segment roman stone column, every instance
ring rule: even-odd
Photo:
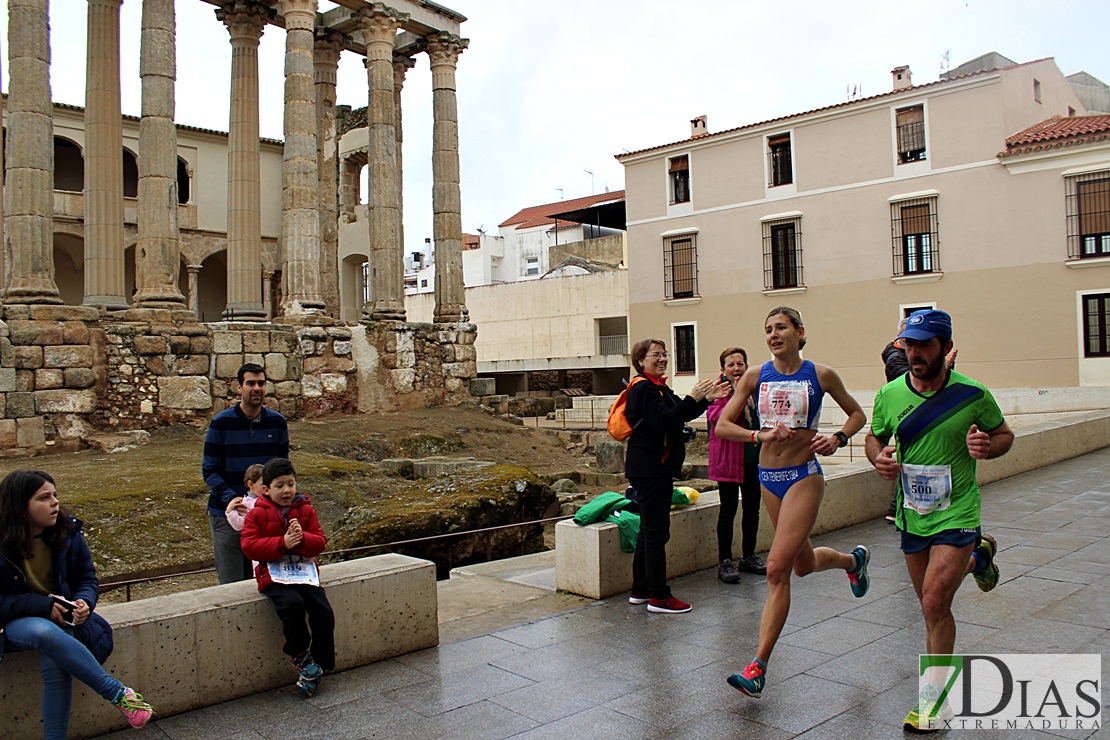
[[[7,174],[6,188],[9,198],[7,217],[8,261],[8,283],[5,302],[13,304],[62,304],[54,277],[53,252],[53,144],[52,107],[49,76],[49,49],[48,0],[9,0],[9,44],[8,147],[5,165]]]
[[[369,181],[368,216],[370,239],[370,275],[372,303],[370,318],[376,320],[404,320],[405,314],[403,299],[403,246],[401,242],[401,181],[397,142],[393,63],[393,45],[398,28],[409,16],[379,3],[374,3],[370,8],[359,11],[360,31],[366,47],[366,61],[369,90],[367,121],[369,145]]]
[[[401,268],[402,278],[402,306],[404,299],[404,263],[405,241],[403,217],[404,211],[403,185],[404,179],[403,154],[402,91],[407,71],[415,66],[416,60],[408,54],[394,53],[393,60],[394,98],[396,125],[396,138],[398,193],[398,209],[400,216],[398,241],[400,245],[402,264]]]
[[[282,240],[284,257],[282,314],[287,317],[321,315],[325,306],[320,295],[320,244],[319,187],[315,85],[313,55],[314,29],[317,5],[316,0],[280,0],[286,27],[283,183]]]
[[[0,177],[0,300],[2,300],[7,283],[7,273],[6,271],[7,259],[3,228],[4,216],[4,188],[3,177]],[[0,173],[4,172],[4,160],[3,156],[5,132],[2,126],[0,126]],[[0,95],[0,120],[3,120],[3,99]],[[2,79],[2,70],[0,70],[0,79]]]
[[[178,287],[180,256],[178,219],[177,147],[175,126],[176,26],[173,0],[143,0],[140,60],[140,73],[142,88],[142,115],[140,119],[138,201],[138,239],[136,247],[136,305],[145,308],[186,309],[185,299]]]
[[[433,231],[436,270],[434,321],[439,322],[465,322],[469,315],[465,305],[462,263],[462,234],[457,109],[455,73],[458,57],[468,45],[468,40],[444,32],[429,37],[428,50],[432,74],[433,94]]]
[[[345,39],[342,35],[322,29],[316,29],[314,62],[317,121],[317,146],[319,174],[320,261],[319,266],[321,295],[328,314],[337,317],[339,313],[338,268],[338,215],[337,210],[338,170],[336,126],[336,82],[338,63]]]
[[[188,300],[188,308],[200,317],[199,306],[199,273],[203,265],[191,264],[186,266],[188,278],[188,289],[189,293]]]
[[[270,12],[268,7],[251,0],[237,0],[225,4],[215,12],[228,29],[232,48],[230,116],[228,143],[228,219],[227,278],[228,302],[225,317],[240,320],[259,320],[265,318],[260,290],[261,262],[261,224],[258,45]]]
[[[119,15],[121,0],[88,0],[84,173],[84,304],[124,310],[129,305],[124,295],[124,255],[122,145],[119,56]]]
[[[266,269],[263,273],[263,303],[266,321],[273,319],[273,309],[272,300],[273,280],[275,271]]]

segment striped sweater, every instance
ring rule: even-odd
[[[289,443],[287,420],[279,412],[263,407],[256,419],[249,419],[237,404],[213,417],[208,429],[204,445],[202,472],[210,491],[207,510],[210,515],[226,517],[226,507],[232,498],[246,495],[247,490],[243,480],[246,469],[257,462],[263,464],[276,457],[289,457]]]

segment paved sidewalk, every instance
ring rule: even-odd
[[[542,590],[543,574],[510,578],[513,588],[536,589],[528,615],[512,624],[472,617],[467,630],[444,630],[440,647],[327,677],[316,697],[306,700],[290,687],[159,720],[136,736],[130,729],[108,736],[115,738],[711,738],[902,738],[901,721],[916,699],[916,655],[924,649],[924,627],[892,526],[879,520],[818,538],[818,543],[846,551],[861,541],[872,548],[871,591],[862,601],[853,598],[843,573],[826,572],[795,581],[791,614],[770,666],[768,685],[761,700],[748,699],[726,685],[724,678],[749,663],[755,647],[766,581],[746,574],[739,585],[723,585],[710,570],[672,581],[675,594],[695,605],[687,615],[652,615],[618,597],[595,603]],[[984,528],[997,537],[1002,581],[992,593],[982,594],[968,578],[956,597],[957,652],[1102,653],[1104,683],[1110,667],[1110,448],[985,487]],[[956,731],[944,734],[959,739],[1031,736],[1035,733]],[[1103,691],[1104,719],[1110,694]],[[1086,731],[1059,734],[1086,738]]]

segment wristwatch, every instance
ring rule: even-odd
[[[831,435],[838,439],[839,445],[842,448],[848,446],[849,440],[848,436],[841,431],[838,431]]]

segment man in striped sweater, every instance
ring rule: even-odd
[[[263,406],[266,390],[265,368],[253,363],[246,363],[238,371],[240,402],[215,416],[210,423],[204,445],[202,471],[210,492],[207,508],[212,536],[217,574],[220,584],[253,578],[250,561],[241,553],[240,535],[227,521],[226,510],[232,499],[246,494],[244,475],[247,468],[256,463],[264,464],[272,458],[288,458],[289,442],[287,423],[284,415]]]

